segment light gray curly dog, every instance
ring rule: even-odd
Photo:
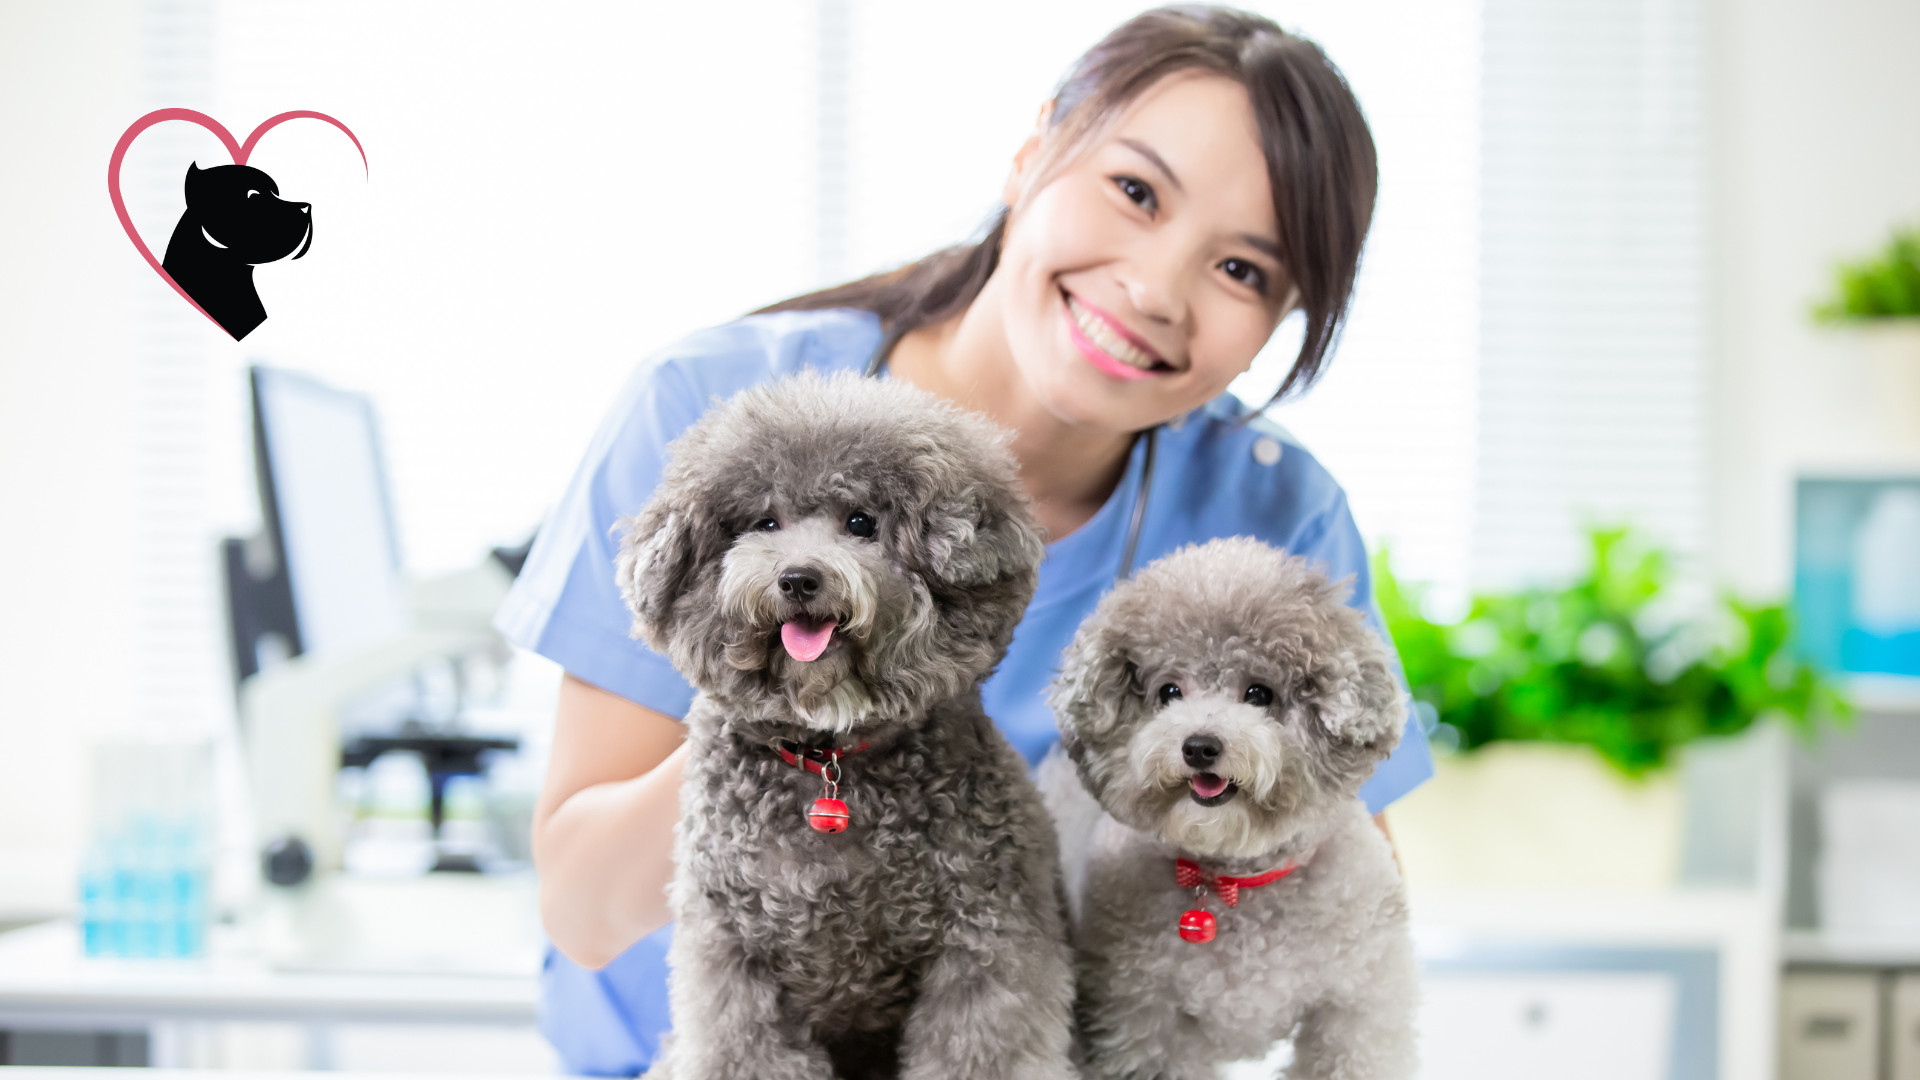
[[[983,712],[978,685],[1003,655],[1035,587],[1043,546],[1001,431],[900,381],[806,375],[748,390],[712,409],[674,444],[653,500],[626,524],[618,571],[638,635],[667,655],[700,692],[686,717],[689,742],[670,901],[678,922],[669,954],[673,1033],[648,1076],[676,1080],[824,1080],[833,1077],[1068,1078],[1073,980],[1054,830],[1020,758]],[[843,832],[817,832],[808,815],[834,773],[849,816]]]
[[[1415,1069],[1413,1018],[1418,986],[1404,892],[1389,846],[1355,794],[1397,741],[1406,709],[1385,648],[1336,586],[1297,557],[1240,537],[1182,549],[1155,562],[1107,596],[1079,630],[1050,698],[1079,780],[1104,809],[1087,856],[1076,938],[1080,970],[1079,1018],[1090,1077],[1143,1080],[1215,1077],[1222,1062],[1264,1058],[1276,1041],[1292,1036],[1294,1057],[1287,1076],[1351,1080],[1408,1077]]]

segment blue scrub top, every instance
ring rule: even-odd
[[[861,371],[882,336],[877,318],[869,312],[839,309],[752,316],[694,334],[641,363],[610,409],[567,491],[538,535],[528,560],[495,622],[511,642],[555,660],[571,675],[666,714],[683,717],[695,693],[664,657],[629,637],[631,618],[615,581],[615,521],[637,511],[648,499],[661,474],[666,446],[714,402],[748,386],[802,370]],[[1335,579],[1352,576],[1351,602],[1380,631],[1365,550],[1342,490],[1322,466],[1283,429],[1263,417],[1237,424],[1248,410],[1228,393],[1161,428],[1135,567],[1189,543],[1246,534],[1316,561]],[[1072,534],[1047,545],[1036,592],[1004,660],[982,687],[985,710],[1029,762],[1038,762],[1058,737],[1043,694],[1075,629],[1115,580],[1144,465],[1144,440],[1136,440],[1125,476],[1094,517]],[[591,1075],[633,1075],[647,1068],[669,1023],[665,980],[669,927],[642,940],[600,972],[584,970],[549,948],[543,973],[542,1028],[571,1071]],[[1411,712],[1400,744],[1360,791],[1374,813],[1432,775],[1425,734]]]

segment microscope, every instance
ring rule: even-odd
[[[371,403],[364,396],[339,390],[295,372],[255,365],[249,370],[262,527],[254,537],[224,540],[222,551],[243,747],[262,878],[274,886],[295,886],[343,868],[345,814],[336,794],[340,769],[367,766],[386,753],[416,754],[428,776],[436,871],[481,870],[473,854],[447,851],[440,845],[448,780],[484,774],[488,756],[517,750],[517,738],[469,734],[458,727],[463,671],[474,662],[500,667],[512,653],[490,624],[528,549],[499,549],[468,570],[426,580],[411,580],[403,573]],[[452,721],[402,714],[387,729],[343,736],[342,716],[377,690],[399,685],[430,664],[454,672],[455,704]]]

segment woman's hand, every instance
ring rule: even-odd
[[[636,941],[671,921],[666,890],[673,873],[673,829],[678,817],[685,734],[681,721],[567,675],[559,691],[551,757],[532,823],[532,851],[539,878],[541,918],[550,940],[569,959],[588,968],[602,968]]]
[[[1399,868],[1398,854],[1387,821],[1385,812],[1373,815],[1373,820],[1377,828],[1386,838],[1395,860],[1396,868]]]

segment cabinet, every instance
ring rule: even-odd
[[[1877,1080],[1880,1004],[1879,978],[1869,973],[1790,972],[1784,977],[1781,990],[1780,1053],[1780,1080]]]
[[[1663,1080],[1669,1075],[1679,990],[1676,978],[1666,973],[1627,973],[1436,975],[1426,978],[1420,1019],[1422,1080],[1533,1080],[1550,1076],[1560,1080]]]
[[[1889,1005],[1886,1014],[1889,1029],[1884,1040],[1890,1055],[1889,1080],[1920,1080],[1920,973],[1905,973],[1892,980]]]

